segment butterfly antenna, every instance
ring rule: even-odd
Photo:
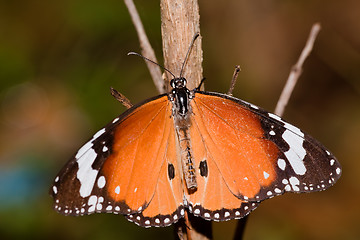
[[[138,53],[134,52],[130,52],[126,54],[129,56],[130,55],[135,55],[140,57],[158,66],[163,69],[169,73],[174,77],[172,78],[176,78],[174,74],[171,71],[164,67],[154,61],[149,59]]]
[[[196,39],[197,39],[198,36],[199,38],[199,33],[196,33],[193,37],[192,41],[186,55],[183,63],[182,66],[180,73],[180,79],[182,76],[182,74],[187,61],[190,54],[192,48]]]

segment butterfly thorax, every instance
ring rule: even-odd
[[[192,147],[189,130],[191,124],[190,117],[191,113],[192,113],[191,109],[190,102],[193,97],[193,93],[185,86],[186,82],[185,78],[176,78],[171,81],[171,85],[173,88],[170,94],[169,93],[169,98],[172,103],[172,114],[174,121],[176,134],[178,142],[179,151],[179,159],[181,163],[185,181],[187,189],[192,190],[196,189],[197,187],[195,167],[193,160],[194,153],[193,155]]]

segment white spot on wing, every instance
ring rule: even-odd
[[[104,152],[108,151],[108,148],[105,146],[104,145],[102,151]]]
[[[98,131],[98,132],[94,134],[93,139],[95,139],[102,135],[105,131],[105,128],[102,128],[102,129]]]
[[[102,205],[103,204],[99,203],[96,205],[96,209],[99,211],[103,210],[102,209]]]
[[[290,164],[296,173],[300,175],[304,175],[306,171],[306,168],[303,162],[306,152],[303,146],[304,138],[303,140],[304,134],[299,128],[298,128],[284,121],[278,116],[274,114],[270,113],[268,115],[272,118],[279,121],[284,124],[284,126],[286,129],[282,136],[284,140],[288,143],[290,148],[285,154],[288,159]]]
[[[104,187],[106,183],[105,177],[103,176],[99,177],[99,178],[97,182],[97,184],[100,189]]]
[[[97,197],[94,195],[92,195],[88,200],[89,209],[88,210],[89,214],[90,212],[94,212],[95,211],[95,207],[97,202]]]
[[[116,123],[119,119],[120,118],[115,118],[112,122],[112,123]]]
[[[259,107],[250,103],[249,102],[250,107],[257,110],[259,109]]]
[[[120,193],[120,186],[117,186],[115,189],[115,193],[118,194]]]
[[[288,184],[289,183],[287,179],[283,179],[282,182],[284,184]]]
[[[330,161],[330,166],[333,166],[335,162],[334,158],[333,160],[332,158]]]
[[[77,160],[78,166],[77,177],[79,180],[81,185],[80,188],[80,196],[84,198],[89,196],[90,195],[93,188],[98,171],[93,169],[92,170],[92,165],[95,160],[97,156],[96,152],[91,148],[85,153]]]
[[[78,151],[75,157],[77,159],[78,159],[83,156],[84,153],[90,149],[93,145],[92,143],[93,139],[91,139],[91,140],[82,146]]]
[[[281,170],[285,170],[286,164],[286,163],[284,159],[278,159],[278,160],[277,164],[278,162],[278,166]]]
[[[281,117],[278,116],[272,113],[268,113],[269,117],[273,118],[274,119],[279,121],[284,124],[284,127],[290,130],[296,134],[303,137],[304,135],[299,128],[296,127],[282,120]]]
[[[89,141],[80,148],[77,153],[75,157],[77,159],[81,158],[83,154],[85,154],[93,145],[93,143],[92,143],[94,139],[98,138],[100,136],[105,132],[105,128],[104,128],[100,130],[96,133],[94,135],[90,141]]]
[[[290,183],[292,188],[294,191],[298,191],[300,190],[298,186],[300,182],[299,182],[298,178],[294,177],[290,177],[289,180]]]
[[[263,172],[264,176],[265,179],[269,178],[270,175],[265,171]]]
[[[282,137],[289,145],[289,150],[285,152],[284,153],[293,169],[295,173],[300,175],[304,175],[306,171],[306,168],[303,161],[305,157],[306,153],[306,152],[303,146],[304,139],[303,138],[303,134],[300,136],[288,130],[285,130],[285,131],[282,136]]]
[[[54,194],[57,194],[58,190],[57,192],[57,187],[55,186],[53,186],[53,190]]]

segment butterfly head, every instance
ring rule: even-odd
[[[179,77],[177,78],[173,78],[170,82],[170,86],[174,89],[186,88],[186,84],[187,82],[185,78],[183,77]]]

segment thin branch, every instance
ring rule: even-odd
[[[143,25],[140,18],[135,6],[132,0],[124,0],[138,35],[140,44],[142,50],[141,51],[142,55],[154,61],[155,62],[157,62],[155,54],[153,48],[152,48],[150,43],[145,32]],[[159,67],[158,66],[147,61],[145,61],[149,70],[154,83],[159,93],[164,93],[166,89],[165,84],[163,80],[161,71]]]
[[[175,76],[180,76],[182,65],[184,61],[191,42],[195,33],[200,33],[200,18],[198,0],[160,0],[161,16],[161,25],[163,44],[164,66],[171,71]],[[201,34],[194,43],[187,61],[185,69],[182,75],[187,79],[187,88],[192,89],[198,87],[202,79],[202,61]],[[184,222],[179,222],[174,226],[183,233],[176,235],[186,239],[198,240],[201,239],[211,239],[212,235],[211,222],[195,216],[188,214],[188,222],[186,223],[186,227],[183,226]],[[167,86],[170,90],[170,86],[169,81],[173,77],[166,73]]]
[[[293,66],[284,88],[279,99],[275,110],[275,114],[282,116],[284,112],[286,106],[288,102],[296,83],[302,72],[302,67],[305,60],[308,57],[312,50],[314,43],[315,40],[321,27],[319,23],[315,23],[312,27],[309,37],[305,46],[299,58],[297,63]]]
[[[164,66],[177,76],[179,76],[188,49],[195,33],[200,33],[200,18],[198,0],[160,0],[161,14],[161,20],[162,24],[161,26],[163,42]],[[203,61],[201,43],[202,38],[201,35],[195,41],[188,59],[183,76],[187,79],[187,88],[192,89],[196,88],[199,84],[202,78],[202,59]],[[169,83],[172,77],[167,74],[167,82]],[[169,89],[169,84],[166,85]]]
[[[115,89],[111,87],[110,86],[111,95],[117,100],[121,103],[128,109],[132,107],[133,105],[128,98],[127,98],[122,94]]]
[[[234,89],[237,79],[238,75],[241,70],[240,66],[238,65],[236,65],[235,68],[232,79],[230,87],[228,92],[227,95],[232,95],[232,93]]]

